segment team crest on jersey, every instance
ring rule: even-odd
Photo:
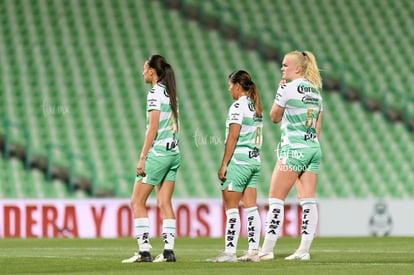
[[[248,106],[249,110],[253,112],[255,111],[254,104],[253,103],[249,103]]]

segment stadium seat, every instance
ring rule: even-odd
[[[227,77],[233,70],[246,69],[252,74],[259,89],[264,109],[265,123],[262,174],[258,191],[259,198],[266,198],[271,174],[276,159],[274,151],[280,134],[277,126],[272,124],[267,116],[273,102],[280,73],[280,63],[264,61],[258,51],[243,50],[238,41],[228,40],[215,30],[206,31],[197,21],[189,21],[179,10],[165,9],[161,1],[66,1],[32,2],[8,1],[0,5],[1,20],[5,23],[0,34],[0,40],[4,42],[5,86],[7,107],[4,112],[9,119],[30,129],[31,152],[44,156],[48,154],[47,145],[54,144],[67,148],[71,153],[91,160],[95,169],[97,187],[106,190],[118,189],[117,196],[126,198],[130,196],[132,182],[123,178],[133,177],[138,155],[144,138],[146,93],[150,87],[142,81],[141,71],[144,60],[152,53],[164,54],[175,69],[180,103],[182,167],[178,173],[176,197],[220,198],[216,173],[223,153],[224,125],[227,112],[232,100],[228,93]],[[372,5],[372,1],[302,1],[260,0],[254,2],[232,0],[207,2],[183,0],[182,5],[199,9],[209,16],[216,16],[218,9],[224,25],[240,24],[240,33],[276,47],[281,54],[291,50],[312,50],[320,61],[323,76],[339,77],[345,67],[355,71],[346,73],[347,86],[360,85],[367,97],[384,100],[390,108],[405,106],[407,113],[412,117],[413,109],[399,92],[409,90],[414,63],[402,53],[410,48],[411,12],[414,8],[412,1],[395,1],[391,4]],[[408,175],[409,167],[388,166],[387,160],[397,163],[410,163],[414,139],[401,124],[391,125],[379,114],[368,114],[359,103],[347,103],[336,93],[324,93],[324,122],[321,142],[324,149],[324,162],[321,168],[317,195],[324,197],[414,196],[409,176],[398,176],[401,168]],[[34,185],[1,186],[6,197],[83,197],[86,193],[70,194],[63,183],[45,181],[40,174],[28,175],[16,164],[6,163],[9,179],[22,183],[27,179],[34,181]],[[76,176],[92,177],[91,169],[81,161],[75,164]],[[52,156],[56,164],[68,166],[68,160],[62,152],[53,151]],[[390,26],[402,26],[401,32],[393,29],[378,18],[388,18]],[[22,143],[24,137],[13,132],[13,142]],[[229,9],[241,17],[237,20],[229,16]],[[290,15],[300,13],[295,25]],[[405,71],[397,69],[406,64],[409,69]],[[402,15],[390,19],[392,12]],[[389,92],[389,87],[395,87],[396,92]],[[113,180],[117,174],[122,180]],[[389,76],[394,70],[400,73]],[[288,197],[296,197],[293,191]]]

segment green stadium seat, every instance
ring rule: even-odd
[[[74,153],[86,156],[93,160],[97,174],[96,182],[99,188],[114,189],[113,175],[118,174],[123,178],[132,176],[144,136],[145,122],[145,96],[149,86],[142,81],[141,73],[144,60],[152,53],[160,53],[166,56],[175,69],[179,90],[182,137],[183,166],[177,178],[176,197],[220,197],[216,175],[224,144],[214,144],[210,139],[224,139],[224,122],[231,99],[227,90],[227,76],[233,70],[246,69],[253,74],[259,88],[266,115],[271,106],[280,73],[280,64],[263,60],[257,51],[244,51],[236,41],[230,41],[214,30],[206,31],[195,21],[187,21],[179,11],[164,9],[161,2],[110,1],[106,2],[84,1],[74,3],[50,1],[39,3],[34,1],[23,4],[19,1],[7,1],[0,9],[3,30],[0,34],[7,57],[4,61],[10,69],[7,88],[7,117],[31,129],[32,151],[46,156],[46,144],[60,144]],[[325,0],[321,2],[293,0],[288,2],[264,0],[253,3],[233,0],[205,2],[186,0],[181,4],[201,9],[211,16],[216,16],[218,9],[223,23],[231,26],[239,22],[242,34],[261,40],[278,49],[281,55],[290,50],[312,50],[323,65],[323,73],[329,76],[340,76],[338,64],[357,69],[355,73],[348,73],[345,78],[349,86],[365,84],[363,88],[368,97],[379,99],[387,98],[389,105],[395,107],[405,106],[409,115],[414,115],[412,106],[397,93],[383,93],[391,82],[397,91],[408,91],[411,80],[410,69],[394,76],[389,73],[404,65],[413,68],[413,61],[398,57],[411,46],[409,34],[412,24],[409,11],[414,9],[411,1],[372,5],[356,0],[346,2]],[[324,93],[325,107],[323,133],[321,138],[325,162],[321,167],[317,194],[323,197],[414,196],[414,189],[408,184],[410,177],[400,176],[396,167],[387,167],[387,160],[397,163],[410,163],[413,139],[402,125],[390,125],[380,114],[370,115],[358,104],[346,104],[339,95]],[[2,187],[2,193],[12,197],[81,197],[86,194],[69,194],[63,184],[51,184],[42,180],[41,175],[20,175],[21,169],[18,165],[11,165],[13,172],[7,175],[20,182],[30,178],[39,184],[14,188]],[[259,198],[267,197],[269,180],[275,161],[274,151],[279,134],[278,126],[266,121],[262,183],[258,189]],[[70,110],[69,114],[44,116],[42,105],[46,99],[52,106],[65,106]],[[120,181],[119,197],[129,197],[132,183]],[[208,144],[195,146],[194,136],[196,129],[207,138]],[[77,162],[75,171],[82,176],[90,175],[89,167]],[[68,165],[67,158],[55,151],[53,156],[57,164]],[[378,18],[389,18],[392,13],[402,14],[386,25]],[[297,19],[298,24],[292,24],[291,16],[294,12],[302,14]],[[23,142],[19,133],[13,133],[13,142]],[[28,27],[27,11],[30,15],[35,27]],[[400,35],[398,30],[389,31],[394,25],[402,26]],[[233,13],[240,15],[241,21],[228,16]],[[409,175],[410,168],[406,165],[402,174]],[[60,22],[47,27],[42,22]],[[4,6],[8,6],[13,13],[4,12]],[[37,42],[35,50],[31,47],[33,40]],[[361,84],[361,71],[366,82]],[[16,48],[16,41],[24,42]],[[57,12],[64,9],[64,14]]]

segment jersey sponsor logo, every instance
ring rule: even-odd
[[[307,85],[298,85],[297,90],[298,93],[303,94],[311,92],[313,93],[317,93],[317,91],[314,87]]]
[[[167,142],[166,147],[166,149],[167,151],[175,149],[178,145],[179,141],[178,140],[174,140],[170,143],[171,142]]]
[[[233,113],[231,114],[230,115],[230,119],[231,121],[235,120],[239,120],[239,118],[240,114],[238,113]]]
[[[254,112],[253,119],[255,122],[263,122],[263,116],[258,115],[255,113]]]
[[[260,152],[258,148],[255,147],[252,151],[249,151],[249,156],[250,160],[252,158],[256,158],[260,156]]]
[[[166,149],[167,151],[175,149],[178,145],[179,144],[179,140],[177,140],[175,134],[173,134],[173,139],[171,143],[169,142],[167,142],[166,147]]]
[[[317,138],[316,134],[312,132],[309,132],[309,131],[305,133],[304,138],[305,141],[309,140],[313,140]]]
[[[148,107],[156,107],[156,105],[157,99],[148,99]]]
[[[302,98],[302,102],[307,105],[307,104],[318,105],[320,101],[320,98],[316,97],[312,97],[314,96],[308,94],[308,95],[303,96]]]
[[[275,97],[276,100],[281,100],[279,99],[283,96],[282,95],[281,93],[277,93]]]

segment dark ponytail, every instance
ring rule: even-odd
[[[261,104],[259,95],[258,90],[254,82],[252,82],[252,85],[250,91],[250,97],[255,105],[256,115],[262,117],[263,113],[262,107]]]
[[[175,75],[173,70],[171,66],[162,55],[153,55],[149,57],[148,62],[149,67],[155,69],[158,77],[158,82],[159,82],[166,86],[166,91],[170,99],[170,103],[173,115],[175,119],[178,131],[178,103],[176,91],[176,86]]]

